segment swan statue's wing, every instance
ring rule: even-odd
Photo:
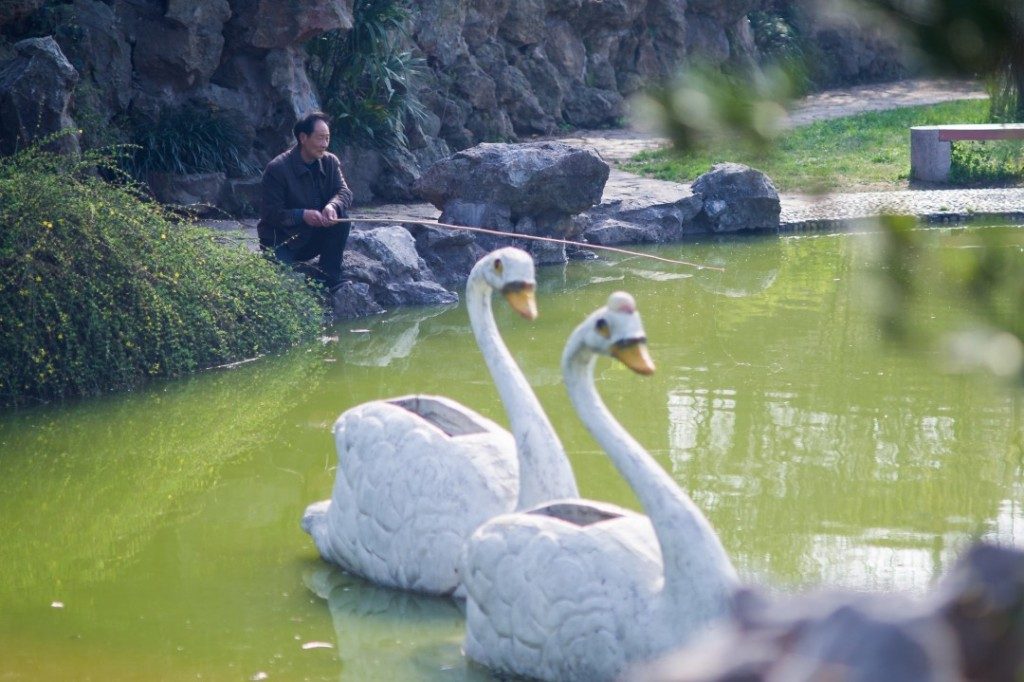
[[[652,598],[662,587],[661,556],[648,518],[611,505],[576,500],[544,505],[528,512],[497,517],[478,529],[467,546],[464,581],[468,595],[465,652],[471,658],[493,669],[545,679],[570,680],[610,680],[627,666],[631,652],[644,649],[642,642],[632,642],[646,631],[637,625],[650,617]]]
[[[379,584],[435,594],[448,594],[459,584],[458,564],[463,542],[484,520],[513,509],[518,492],[518,467],[512,435],[493,422],[451,400],[435,396],[412,396],[362,404],[341,414],[334,427],[339,467],[331,500],[312,505],[307,514],[320,514],[319,522],[307,522],[322,557]]]

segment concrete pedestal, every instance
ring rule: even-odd
[[[910,150],[911,154],[911,179],[920,181],[941,183],[948,182],[949,173],[951,165],[951,142],[939,140],[939,126],[916,126],[911,128]]]

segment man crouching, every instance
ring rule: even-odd
[[[257,229],[262,249],[272,249],[281,262],[292,264],[317,258],[318,262],[314,277],[332,291],[340,285],[342,257],[351,225],[343,219],[354,198],[344,179],[339,159],[327,150],[330,140],[329,117],[321,112],[313,112],[297,121],[293,130],[296,140],[295,145],[269,162],[263,174],[261,184],[261,217]]]

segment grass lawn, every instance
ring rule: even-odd
[[[642,175],[679,182],[691,182],[715,163],[729,161],[745,163],[766,173],[782,192],[811,192],[831,190],[856,191],[906,189],[910,167],[909,128],[915,125],[932,125],[946,123],[987,123],[989,105],[987,100],[966,100],[933,105],[867,113],[795,127],[780,137],[776,148],[769,156],[755,157],[741,148],[720,147],[712,150],[681,155],[669,149],[641,153],[623,166],[625,170]],[[999,143],[954,143],[954,179],[961,184],[1024,184],[1024,145],[1014,140],[1009,146]]]

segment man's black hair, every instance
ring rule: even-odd
[[[319,111],[314,111],[304,116],[297,121],[293,127],[293,131],[296,142],[298,142],[300,133],[308,135],[312,135],[316,121],[322,121],[329,126],[331,122],[330,118],[326,113]]]

